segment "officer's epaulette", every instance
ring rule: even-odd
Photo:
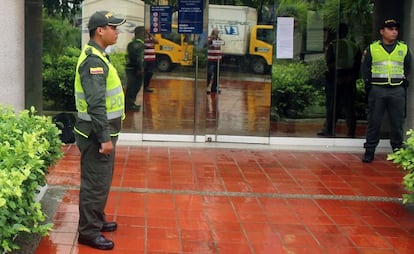
[[[88,56],[92,54],[92,48],[90,47],[86,49],[85,54]]]

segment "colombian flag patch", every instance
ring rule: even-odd
[[[94,67],[90,68],[90,74],[104,74],[104,71],[102,67]]]

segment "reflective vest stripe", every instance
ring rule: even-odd
[[[379,66],[383,66],[387,67],[388,63],[392,64],[393,65],[398,65],[402,66],[405,64],[402,62],[391,61],[387,62],[377,62],[372,64],[372,65]]]
[[[88,135],[87,135],[79,130],[75,127],[74,128],[74,132],[75,132],[82,136],[86,138],[88,138]]]
[[[87,135],[79,130],[75,127],[74,128],[74,132],[75,132],[82,136],[86,138],[88,138],[88,135]],[[113,137],[119,136],[119,133],[121,132],[117,132],[115,133],[111,133],[110,136]]]
[[[112,112],[107,112],[107,116],[108,120],[114,119],[122,117],[124,110],[120,110]],[[89,114],[85,112],[78,112],[78,117],[83,120],[90,121],[92,120]]]
[[[404,75],[396,74],[390,74],[392,75],[386,74],[376,74],[371,76],[374,78],[385,78],[385,79],[389,77],[394,78],[404,78]]]
[[[111,90],[106,91],[106,97],[109,97],[114,96],[120,93],[122,89],[121,87],[117,87]],[[83,93],[77,92],[76,91],[76,96],[80,99],[85,99],[85,95]]]

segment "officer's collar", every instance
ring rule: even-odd
[[[89,39],[88,45],[89,45],[99,50],[100,52],[103,56],[107,56],[106,51],[105,53],[105,49],[102,49],[95,41],[91,39],[90,41]]]
[[[380,44],[383,46],[391,46],[399,44],[399,42],[400,41],[396,40],[391,44],[386,44],[381,40],[380,39]]]

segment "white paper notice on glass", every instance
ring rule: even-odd
[[[281,59],[293,59],[293,42],[294,22],[294,18],[288,17],[278,17],[277,20],[277,40],[276,47],[277,49],[276,54],[276,58]]]

